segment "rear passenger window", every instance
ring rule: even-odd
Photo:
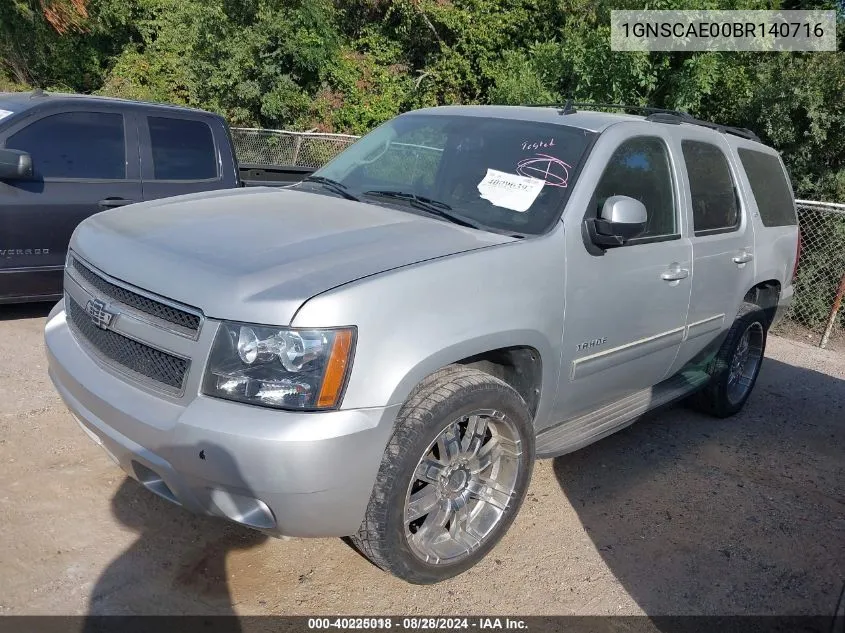
[[[797,225],[797,218],[790,188],[780,161],[776,156],[757,151],[740,148],[738,153],[747,176],[759,211],[762,223],[767,227]]]
[[[664,143],[657,137],[636,137],[626,141],[619,146],[611,157],[596,189],[591,207],[599,214],[606,199],[612,196],[623,195],[636,199],[643,203],[648,215],[646,231],[631,243],[644,239],[669,236],[677,234],[673,187],[668,154]]]
[[[694,229],[696,233],[715,231],[727,231],[735,229],[739,226],[740,216],[736,191],[727,160],[724,154],[717,146],[704,142],[685,140],[682,144],[682,149],[690,184],[691,200],[693,209]]]
[[[203,180],[218,178],[217,156],[211,129],[205,122],[192,120],[161,117],[148,117],[148,121],[151,140],[154,175],[155,180]]]
[[[63,178],[105,180],[126,179],[126,158],[123,116],[118,113],[90,112],[68,112],[45,117],[32,123],[9,137],[6,142],[6,148],[24,151],[31,155],[36,176],[43,178]]]

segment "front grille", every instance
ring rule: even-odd
[[[181,391],[190,365],[190,361],[177,357],[124,336],[114,331],[101,329],[96,326],[82,307],[66,293],[65,298],[66,310],[71,326],[77,335],[84,339],[104,361],[116,365],[132,374],[151,380],[174,391]]]
[[[97,274],[74,257],[71,264],[74,271],[78,273],[84,280],[108,298],[126,305],[137,310],[172,324],[194,332],[198,331],[201,320],[199,316],[152,299],[112,283]]]

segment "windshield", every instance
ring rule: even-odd
[[[16,113],[18,109],[18,103],[8,99],[0,98],[0,126],[3,126],[4,124],[9,122],[10,117]],[[4,94],[0,92],[0,97],[4,97]]]
[[[314,174],[318,180],[329,179],[343,186],[322,189],[371,203],[395,205],[410,211],[428,213],[480,228],[522,234],[544,233],[558,218],[577,176],[577,168],[595,133],[567,126],[529,121],[471,116],[406,114],[389,121],[361,139]],[[317,188],[317,182],[306,185]]]

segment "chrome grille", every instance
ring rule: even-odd
[[[114,331],[99,329],[93,322],[83,307],[66,294],[65,305],[69,323],[77,335],[86,341],[103,360],[138,377],[149,379],[175,392],[181,392],[191,362],[134,340]]]
[[[105,279],[73,257],[71,265],[74,271],[98,291],[110,299],[124,304],[139,311],[195,333],[199,330],[201,320],[200,316],[157,301],[112,283]]]

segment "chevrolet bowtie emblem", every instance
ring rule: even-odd
[[[98,299],[92,299],[87,302],[86,311],[94,324],[99,328],[104,330],[109,328],[116,314],[110,311],[106,303]]]

